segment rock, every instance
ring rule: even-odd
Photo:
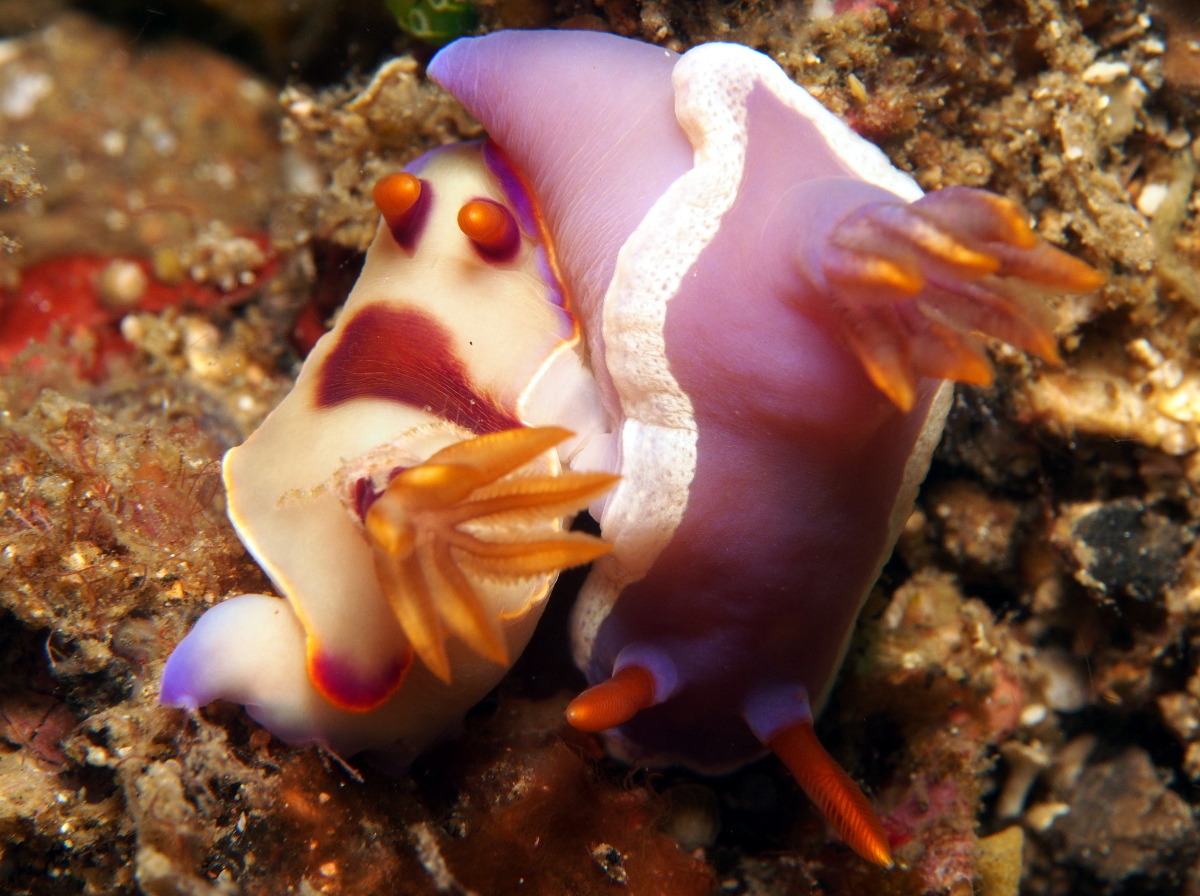
[[[1146,750],[1132,746],[1111,760],[1092,765],[1081,776],[1068,813],[1059,817],[1052,830],[1063,837],[1062,857],[1082,866],[1110,886],[1131,877],[1147,878],[1164,886],[1178,881],[1195,858],[1200,842],[1200,836],[1188,804],[1176,793],[1164,786]]]
[[[1079,566],[1075,576],[1083,585],[1108,597],[1128,596],[1141,601],[1150,601],[1175,582],[1181,572],[1179,563],[1190,540],[1182,527],[1163,515],[1148,509],[1137,499],[1125,498],[1109,502],[1071,506],[1060,519],[1055,534],[1055,540],[1069,551]]]

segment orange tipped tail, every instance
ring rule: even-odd
[[[638,712],[655,704],[655,681],[651,673],[640,665],[630,664],[619,670],[609,679],[585,690],[567,706],[567,720],[574,728],[593,733],[601,732],[620,725],[628,721]]]
[[[782,729],[769,740],[767,745],[785,764],[807,795],[826,817],[838,833],[853,850],[865,859],[885,868],[893,867],[891,852],[882,824],[861,790],[820,744],[810,722],[799,722]]]

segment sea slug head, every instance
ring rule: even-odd
[[[1043,292],[1089,292],[1104,280],[1095,270],[1043,242],[1014,203],[978,189],[952,188],[928,195],[761,54],[733,44],[704,44],[681,56],[623,38],[593,33],[503,32],[455,42],[434,58],[429,74],[463,102],[528,179],[555,239],[565,280],[576,298],[592,369],[619,434],[614,469],[623,479],[600,509],[601,532],[615,547],[593,570],[575,608],[574,653],[593,685],[571,706],[570,721],[586,730],[607,731],[609,749],[632,760],[681,761],[709,771],[728,768],[770,749],[781,756],[851,845],[875,862],[891,863],[886,838],[863,796],[811,736],[812,715],[824,704],[859,609],[906,520],[948,410],[947,381],[989,382],[993,370],[976,334],[998,337],[1053,364],[1059,359]]]
[[[605,427],[597,393],[577,353],[578,335],[535,207],[503,157],[492,147],[469,143],[429,154],[374,188],[382,220],[357,283],[334,326],[309,355],[292,392],[244,444],[225,455],[224,472],[231,522],[287,602],[256,595],[238,597],[211,610],[168,660],[161,691],[164,702],[191,708],[219,698],[242,702],[264,725],[290,741],[315,740],[346,754],[373,747],[410,757],[453,724],[497,682],[528,640],[557,570],[588,561],[607,549],[598,539],[563,531],[563,520],[610,488],[613,475],[564,471],[560,462]],[[547,417],[574,428],[534,425]]]

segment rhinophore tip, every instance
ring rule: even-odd
[[[569,704],[566,712],[568,721],[573,727],[586,732],[597,733],[616,727],[630,720],[638,712],[655,704],[655,682],[649,671],[638,665],[627,665],[608,679],[587,689]]]
[[[862,791],[821,745],[810,722],[797,722],[782,729],[767,741],[767,745],[785,764],[807,795],[822,812],[845,842],[864,859],[888,869],[894,865],[889,844],[881,823]]]

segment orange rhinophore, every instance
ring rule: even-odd
[[[412,210],[421,197],[422,189],[420,179],[408,172],[400,172],[380,178],[373,190],[373,199],[380,212],[388,221],[397,220]]]
[[[821,811],[845,842],[862,857],[885,868],[891,868],[893,864],[890,847],[881,823],[862,791],[822,746],[816,736],[811,722],[797,722],[784,728],[770,738],[767,745],[784,763],[806,794]]]
[[[396,243],[407,252],[412,253],[421,236],[431,201],[430,191],[426,189],[421,179],[406,170],[380,178],[373,190],[373,199]]]
[[[457,222],[460,229],[471,241],[476,248],[490,260],[507,261],[514,255],[519,243],[519,229],[513,214],[497,202],[485,199],[474,199],[464,204],[458,213]]]
[[[567,721],[577,729],[594,733],[605,731],[625,723],[638,712],[655,704],[655,682],[651,672],[639,665],[631,664],[617,671],[611,678],[589,688],[572,700],[567,709]]]

